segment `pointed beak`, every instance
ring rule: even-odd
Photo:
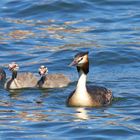
[[[77,62],[78,61],[74,60],[68,65],[71,66],[77,66]]]

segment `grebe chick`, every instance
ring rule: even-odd
[[[113,95],[112,97],[112,92],[104,87],[96,86],[87,86],[86,83],[87,75],[89,71],[89,65],[88,52],[82,52],[75,55],[73,62],[69,65],[72,66],[76,66],[79,74],[79,79],[75,90],[72,92],[67,100],[67,104],[68,106],[81,107],[97,107],[109,105],[112,101]]]
[[[6,74],[3,68],[0,68],[0,81],[4,81],[6,78]]]
[[[13,63],[9,64],[9,69],[12,73],[12,77],[6,81],[5,86],[6,89],[17,89],[28,88],[35,87],[37,82],[37,78],[31,73],[30,72],[18,73],[17,72],[19,68],[18,64],[14,63],[16,62],[11,62]]]
[[[39,72],[39,73],[41,77],[37,84],[38,87],[43,88],[60,88],[68,86],[69,82],[70,84],[70,79],[64,75],[62,74],[48,74],[48,70],[47,67],[46,67],[42,65],[41,67],[40,65]]]

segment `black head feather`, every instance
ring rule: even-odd
[[[88,61],[82,66],[77,66],[77,70],[79,73],[81,69],[86,75],[89,71],[89,61]],[[77,58],[82,57],[89,54],[88,53],[88,52],[79,52],[81,53],[77,53],[75,56],[75,59],[79,59]]]
[[[88,54],[90,52],[87,51],[85,52],[80,52],[75,55],[75,58],[80,57],[81,57]]]

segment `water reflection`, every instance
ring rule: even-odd
[[[87,120],[91,118],[90,117],[88,113],[88,109],[87,111],[86,108],[80,107],[79,108],[75,108],[76,112],[74,115],[75,115],[76,119],[75,121]]]
[[[17,89],[13,90],[15,89],[11,89],[6,91],[8,91],[9,92],[9,96],[12,97],[16,97],[20,95],[21,92],[22,94],[23,89]]]
[[[23,39],[33,37],[35,35],[32,31],[26,30],[15,30],[13,31],[12,31],[8,34],[11,38],[12,39],[22,40]]]
[[[8,101],[6,101],[0,100],[0,107],[8,107],[12,106],[12,103]],[[9,112],[9,110],[0,110],[0,112]],[[11,110],[10,111],[11,113]]]
[[[22,112],[18,112],[18,114],[14,117],[22,119],[22,121],[38,122],[45,120],[48,118],[48,115],[43,113],[43,111],[35,110],[36,111],[32,111],[26,112],[27,111]]]
[[[1,139],[26,139],[39,139],[43,138],[54,139],[112,139],[118,140],[119,138],[136,139],[132,136],[139,136],[139,106],[139,77],[140,73],[139,68],[139,53],[140,48],[139,33],[139,8],[140,1],[130,2],[126,1],[124,2],[111,0],[102,2],[89,0],[75,1],[58,1],[44,0],[42,2],[35,0],[26,1],[10,0],[6,1],[2,0],[1,2],[0,23],[0,41],[1,53],[0,57],[1,63],[6,69],[6,64],[13,61],[20,63],[23,71],[29,71],[37,73],[37,67],[41,64],[46,65],[55,73],[61,70],[62,73],[71,75],[72,81],[76,81],[77,78],[73,69],[67,69],[63,67],[69,63],[69,62],[75,52],[89,50],[91,59],[90,75],[88,82],[102,85],[108,87],[114,91],[114,96],[121,98],[116,98],[111,106],[100,109],[96,108],[92,109],[86,108],[69,108],[65,105],[65,101],[68,95],[73,88],[75,83],[72,83],[71,86],[61,90],[52,90],[30,89],[6,91],[1,83],[0,88],[0,123]],[[11,74],[7,73],[7,77]]]

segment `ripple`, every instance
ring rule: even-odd
[[[14,39],[24,39],[30,36],[34,36],[34,33],[30,32],[32,31],[20,30],[15,30],[17,31],[10,32],[9,35],[11,37]]]
[[[126,138],[127,139],[140,139],[139,133],[140,129],[139,124],[139,98],[139,93],[140,73],[139,68],[140,64],[139,41],[140,32],[139,23],[139,0],[129,1],[120,1],[106,0],[102,1],[82,0],[72,1],[60,0],[44,0],[40,1],[36,0],[26,0],[22,1],[14,0],[2,0],[0,11],[0,41],[1,53],[0,58],[1,64],[7,73],[7,77],[12,76],[8,69],[8,63],[14,61],[20,65],[20,72],[27,71],[34,72],[38,77],[38,66],[43,65],[48,67],[50,73],[62,73],[70,77],[72,82],[68,87],[60,89],[29,89],[8,91],[3,88],[3,83],[0,83],[0,107],[1,125],[0,127],[2,139],[58,139],[99,139],[114,140]],[[68,96],[74,89],[76,85],[78,76],[75,68],[67,67],[72,60],[74,55],[81,51],[89,51],[90,71],[88,75],[88,84],[94,84],[107,87],[113,91],[114,100],[111,106],[99,108],[73,108],[67,107],[65,103]]]

